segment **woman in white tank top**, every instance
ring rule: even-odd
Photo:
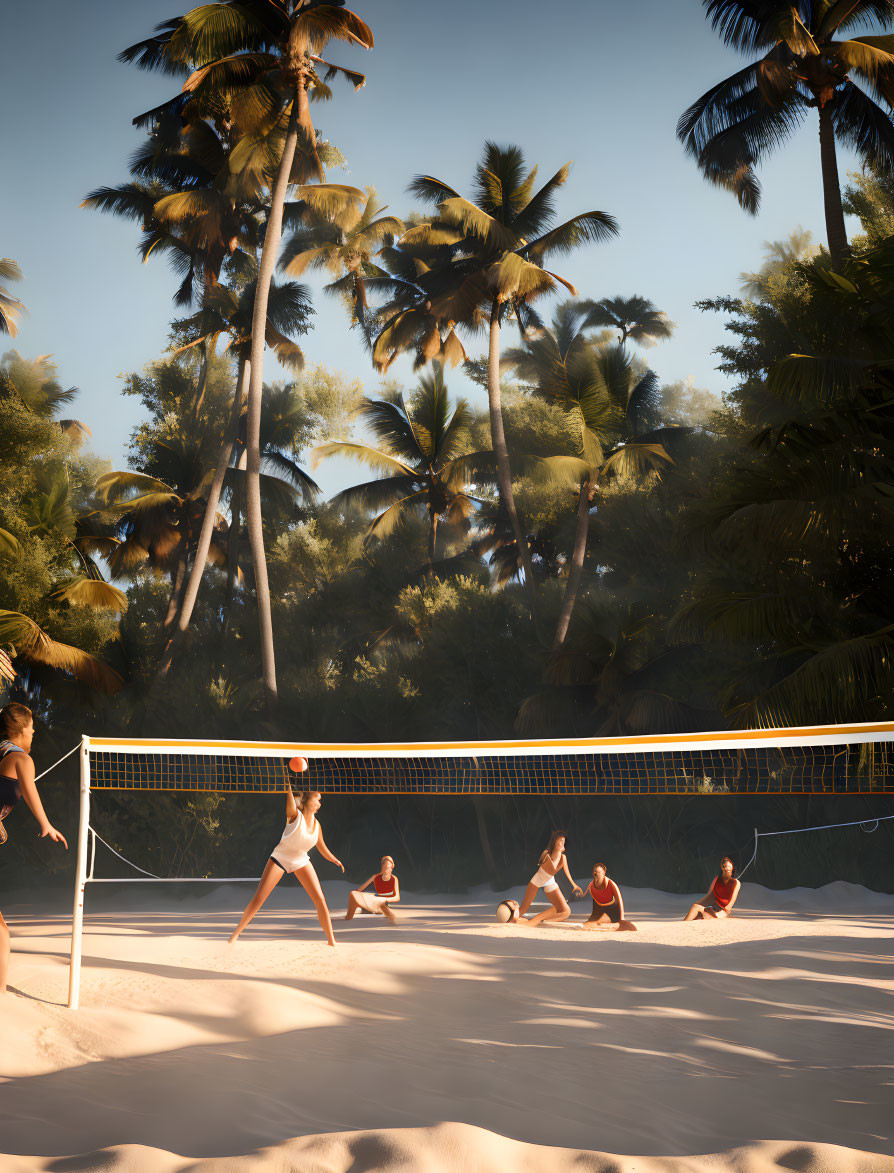
[[[294,873],[314,904],[320,924],[326,934],[329,946],[335,945],[330,914],[315,869],[309,858],[309,851],[315,847],[323,857],[336,865],[344,872],[344,866],[326,846],[316,814],[321,805],[322,797],[319,791],[303,791],[297,802],[288,783],[286,793],[287,822],[280,841],[269,858],[257,888],[229,942],[233,943],[256,914],[281,878],[287,873]]]
[[[566,837],[563,832],[554,831],[547,847],[540,857],[537,870],[529,882],[519,912],[519,923],[538,925],[546,921],[561,921],[570,917],[570,908],[562,893],[557,880],[559,871],[563,871],[570,882],[575,895],[583,895],[582,890],[572,878],[565,852]],[[551,907],[528,920],[525,915],[536,897],[541,890],[550,901]]]

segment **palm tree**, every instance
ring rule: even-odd
[[[750,300],[760,300],[766,297],[771,279],[792,263],[811,259],[820,250],[814,245],[812,232],[798,225],[784,240],[765,241],[763,245],[764,260],[759,270],[755,272],[744,272],[740,274],[741,290]]]
[[[265,384],[259,441],[263,470],[262,483],[268,503],[287,505],[297,496],[304,502],[312,502],[318,499],[320,487],[296,462],[300,435],[306,427],[304,400],[299,387],[292,383],[269,385]],[[229,496],[228,556],[225,611],[230,608],[239,562],[240,523],[246,495],[246,448],[247,416],[244,405],[231,450],[224,484]]]
[[[16,321],[26,311],[22,302],[14,297],[4,288],[0,285],[0,333],[6,333],[15,338],[18,329]],[[0,281],[22,281],[22,272],[16,261],[10,258],[0,258]]]
[[[109,555],[117,544],[114,539],[99,532],[76,515],[71,498],[71,490],[68,469],[63,465],[51,465],[37,471],[34,490],[24,497],[21,504],[21,518],[27,526],[30,535],[55,539],[77,562],[80,573],[67,576],[54,584],[47,598],[101,610],[110,610],[120,614],[127,609],[127,598],[123,592],[106,581],[92,555],[96,553]]]
[[[367,307],[366,279],[387,276],[384,270],[372,262],[371,257],[382,243],[401,234],[406,226],[397,217],[381,215],[388,209],[379,203],[375,188],[370,186],[365,189],[367,202],[361,207],[349,207],[331,217],[302,204],[293,205],[289,217],[300,222],[286,239],[279,262],[280,270],[295,277],[311,270],[326,270],[336,279],[328,288],[330,292],[347,295],[351,301],[353,322],[361,322]]]
[[[364,76],[323,61],[318,54],[331,39],[373,47],[372,31],[350,9],[320,0],[227,0],[194,8],[184,16],[159,25],[156,36],[127,49],[119,57],[143,67],[187,75],[181,95],[166,106],[178,110],[195,100],[200,111],[217,111],[235,106],[254,115],[255,131],[244,138],[228,163],[232,182],[238,182],[241,170],[256,152],[258,138],[265,140],[266,166],[262,172],[271,189],[255,299],[248,397],[248,520],[258,598],[264,685],[270,699],[277,698],[275,657],[261,513],[259,437],[267,304],[281,237],[284,206],[289,185],[302,184],[299,195],[316,209],[339,210],[363,197],[357,189],[325,184],[309,104],[309,90],[315,86],[322,92],[326,82],[339,72],[360,88]],[[324,80],[316,72],[318,63],[327,67]],[[319,182],[317,189],[307,186],[309,180]]]
[[[762,56],[705,92],[681,117],[676,131],[708,180],[734,193],[745,211],[757,214],[761,189],[754,173],[755,165],[790,137],[811,108],[817,110],[828,247],[834,264],[840,264],[848,250],[836,153],[836,138],[856,151],[865,165],[888,171],[894,164],[894,128],[890,115],[894,94],[894,36],[861,36],[842,40],[843,32],[875,19],[886,29],[894,19],[894,0],[815,0],[808,4],[788,0],[702,0],[707,15],[725,43],[745,53],[762,52]]]
[[[435,364],[432,374],[423,376],[409,405],[399,391],[374,399],[365,398],[357,412],[382,444],[377,448],[351,441],[331,441],[314,449],[313,464],[332,456],[351,457],[379,471],[379,478],[344,490],[333,498],[333,505],[365,507],[377,513],[369,527],[366,540],[386,538],[410,514],[425,509],[429,519],[428,561],[435,563],[438,551],[438,528],[441,520],[454,527],[467,528],[477,502],[467,491],[469,483],[493,480],[488,453],[469,452],[471,413],[466,401],[459,399],[452,413],[441,364]]]
[[[188,630],[208,556],[216,523],[219,502],[244,406],[250,365],[251,329],[256,283],[252,280],[239,291],[219,283],[205,295],[202,309],[193,317],[177,324],[183,330],[197,336],[180,350],[199,345],[213,351],[224,332],[230,336],[225,349],[231,349],[237,359],[237,378],[230,419],[220,445],[214,472],[207,494],[205,510],[193,560],[174,628],[162,655],[155,680],[163,681],[174,658],[176,641]],[[306,287],[293,281],[279,285],[272,283],[268,302],[267,342],[274,350],[281,363],[300,369],[303,365],[303,352],[289,335],[305,332],[312,309]],[[236,567],[230,566],[228,573],[232,575]],[[228,557],[235,557],[231,547]]]
[[[488,391],[492,443],[497,462],[499,492],[509,517],[523,563],[532,617],[536,608],[530,553],[516,508],[502,414],[499,372],[500,329],[503,321],[514,317],[522,331],[539,321],[529,303],[562,285],[576,295],[573,285],[541,265],[552,254],[568,252],[585,243],[601,242],[618,233],[614,218],[601,211],[585,212],[553,228],[556,192],[567,180],[570,164],[564,166],[535,192],[536,167],[527,172],[522,149],[487,142],[476,170],[472,201],[464,198],[444,181],[425,175],[416,176],[409,189],[412,195],[437,205],[437,219],[410,229],[397,244],[419,258],[413,277],[397,285],[392,312],[375,343],[374,360],[384,370],[398,352],[416,346],[424,360],[443,349],[439,331],[446,325],[449,341],[457,324],[472,331],[489,326]]]
[[[63,387],[58,378],[58,368],[49,355],[41,355],[31,360],[25,359],[16,349],[5,353],[0,360],[0,395],[12,395],[30,412],[43,419],[52,419],[76,447],[92,434],[90,429],[84,422],[74,419],[57,419],[57,410],[69,403],[79,394],[77,387]]]
[[[619,342],[623,345],[629,339],[646,348],[672,336],[675,326],[663,311],[659,311],[650,300],[635,295],[629,298],[619,296],[585,303],[590,310],[586,326],[607,327],[619,330]]]
[[[551,327],[503,356],[537,395],[562,409],[573,422],[578,448],[574,456],[560,455],[537,458],[536,465],[550,480],[573,488],[578,499],[574,542],[566,588],[553,642],[554,651],[563,645],[580,586],[585,558],[591,506],[600,483],[612,475],[631,476],[653,469],[670,458],[661,444],[668,432],[680,429],[663,429],[642,434],[639,424],[644,402],[654,396],[658,377],[650,370],[640,370],[631,361],[622,345],[598,346],[583,333],[591,317],[589,302],[568,301],[558,308]]]

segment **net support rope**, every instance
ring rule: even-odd
[[[65,760],[81,748],[81,744],[79,741],[75,746],[49,767],[36,776],[34,780],[36,782],[38,781],[48,774]]]
[[[747,869],[755,862],[760,838],[811,832],[854,826],[859,826],[869,833],[873,832],[877,829],[880,822],[894,819],[894,815],[887,815],[833,824],[820,825],[809,827],[788,829],[768,832],[759,832],[755,827],[754,834],[754,848],[752,856],[747,863],[737,874],[737,878],[741,879]]]
[[[260,876],[248,877],[160,877],[138,866],[121,854],[96,832],[92,825],[89,828],[92,844],[91,860],[87,880],[93,883],[132,883],[147,882],[137,877],[94,877],[95,845],[97,840],[121,861],[151,881],[174,883],[197,883],[201,882],[216,883],[259,882]]]

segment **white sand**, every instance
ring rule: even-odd
[[[4,907],[14,935],[9,998],[0,999],[0,1155],[2,1173],[79,1170],[344,1173],[377,1170],[551,1173],[566,1169],[608,1173],[765,1173],[778,1169],[835,1173],[894,1173],[894,899],[841,883],[775,894],[746,883],[738,916],[715,924],[679,922],[689,900],[648,890],[625,890],[628,913],[640,926],[639,934],[585,933],[566,925],[543,930],[497,925],[492,913],[501,896],[404,898],[399,927],[369,916],[335,924],[339,947],[328,948],[302,892],[284,883],[235,947],[225,939],[251,889],[194,887],[185,901],[159,886],[89,888],[81,1011],[66,1010],[69,920],[38,907]],[[349,884],[326,883],[331,908],[343,911]]]

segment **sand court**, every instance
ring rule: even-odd
[[[245,895],[231,886],[183,899],[150,887],[88,895],[81,1011],[65,1009],[68,918],[10,906],[14,948],[10,997],[0,1007],[0,1166],[3,1170],[122,1169],[446,1169],[741,1170],[894,1170],[894,898],[838,883],[821,890],[774,893],[746,884],[740,915],[716,924],[680,923],[687,898],[624,888],[639,934],[583,933],[574,927],[590,905],[577,901],[569,923],[536,930],[494,922],[498,894],[427,898],[406,894],[398,927],[370,915],[336,923],[337,949],[327,947],[304,894],[281,886],[235,946],[225,944]],[[343,908],[350,884],[325,885],[332,911]]]

